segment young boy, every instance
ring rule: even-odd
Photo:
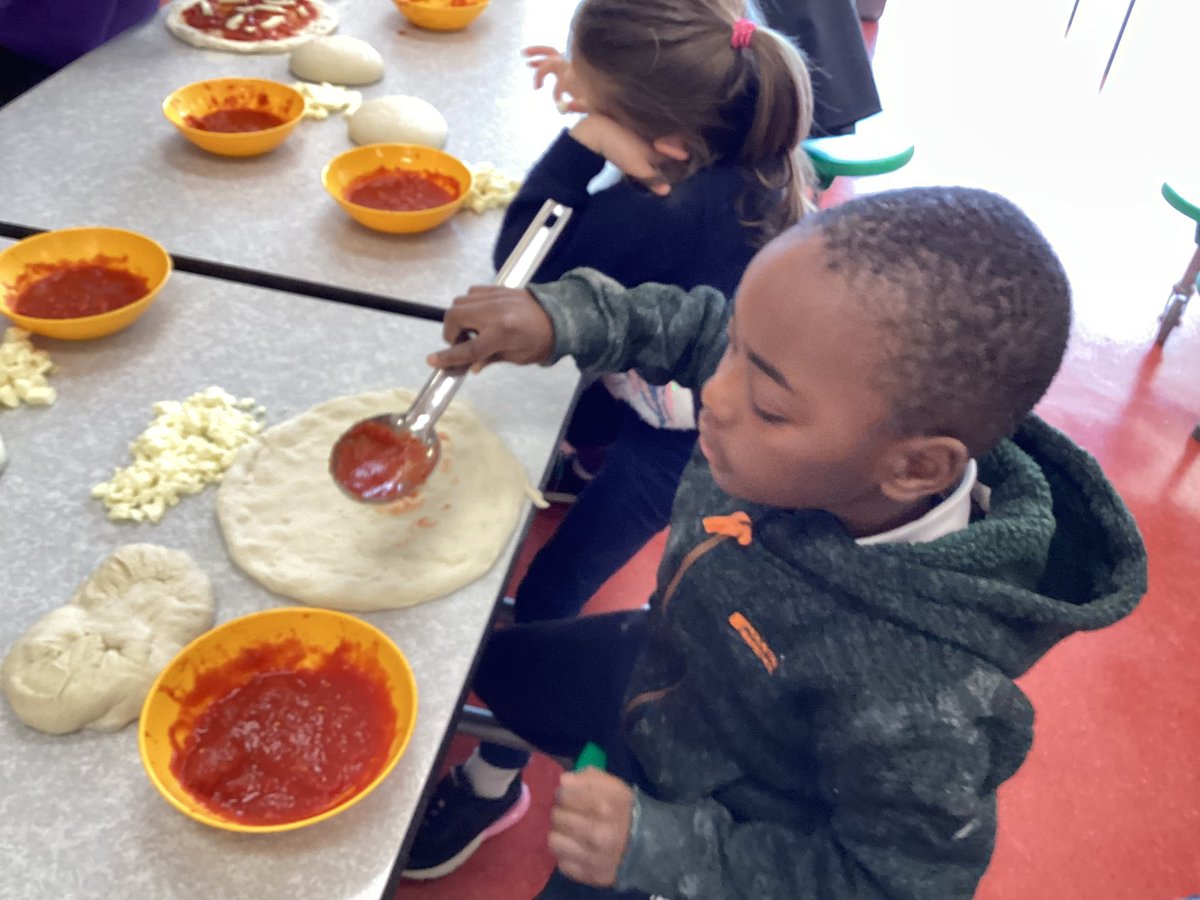
[[[1069,286],[1058,260],[1035,226],[1009,202],[991,193],[963,188],[920,188],[868,196],[808,219],[763,248],[745,274],[734,306],[715,292],[646,285],[628,290],[586,269],[528,292],[475,288],[447,313],[446,338],[474,328],[478,337],[431,356],[431,364],[544,363],[571,354],[589,374],[635,368],[653,382],[675,381],[701,390],[700,447],[682,481],[650,611],[510,627],[491,637],[474,684],[503,723],[551,754],[571,755],[592,739],[609,751],[610,770],[564,774],[552,817],[550,841],[559,869],[543,895],[693,898],[905,898],[927,900],[971,897],[990,860],[996,827],[996,789],[1021,765],[1032,740],[1033,709],[1014,681],[1064,636],[1113,624],[1132,610],[1146,587],[1146,559],[1136,525],[1094,461],[1068,439],[1029,414],[1060,366],[1070,324]],[[440,784],[409,860],[411,875],[428,877],[456,866],[521,804],[520,778],[473,761]]]

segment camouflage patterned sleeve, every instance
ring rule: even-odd
[[[687,388],[699,389],[715,370],[727,343],[726,328],[733,304],[713,288],[699,287],[689,292],[673,286],[650,283],[627,289],[593,269],[574,269],[557,282],[530,287],[552,320],[555,332],[554,360],[571,355],[586,376],[635,369],[649,382],[662,385],[672,380]]]

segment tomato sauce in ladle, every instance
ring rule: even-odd
[[[368,503],[389,503],[414,495],[434,471],[440,458],[440,444],[434,427],[468,373],[466,369],[435,370],[405,414],[389,413],[361,420],[345,432],[333,446],[329,461],[330,475],[346,495],[355,500]],[[566,225],[572,209],[548,199],[499,271],[494,284],[519,289],[526,285]],[[464,332],[459,341],[472,339],[474,332]]]

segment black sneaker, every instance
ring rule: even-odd
[[[568,505],[574,503],[583,489],[595,476],[584,468],[574,454],[560,453],[556,458],[554,468],[543,495],[547,502]]]
[[[482,798],[476,795],[462,766],[455,766],[438,784],[427,808],[408,858],[403,877],[418,880],[431,880],[447,875],[463,865],[485,840],[510,828],[522,819],[530,805],[529,791],[519,776],[514,779],[505,795],[497,799]]]

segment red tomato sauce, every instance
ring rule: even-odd
[[[344,642],[316,668],[299,668],[306,650],[296,638],[277,644],[251,648],[222,666],[201,675],[192,691],[178,699],[184,709],[170,731],[174,751],[170,768],[184,788],[208,808],[226,818],[253,825],[281,824],[307,818],[332,808],[367,786],[385,766],[396,725],[396,712],[388,693],[386,677],[378,661]]]
[[[333,463],[334,474],[340,484],[356,496],[369,500],[387,500],[395,498],[424,483],[435,466],[425,445],[411,434],[398,434],[384,424],[368,420],[357,424],[341,442]]]
[[[185,116],[185,123],[191,127],[211,132],[232,133],[239,133],[259,131],[279,126],[284,123],[284,119],[270,112],[254,109],[233,108],[216,110],[203,116]]]
[[[100,255],[90,260],[30,264],[24,269],[8,299],[12,309],[17,313],[39,318],[62,319],[92,316],[118,309],[139,300],[149,292],[149,285],[145,278],[118,267],[124,261]]]
[[[374,171],[358,177],[348,185],[345,194],[347,201],[372,208],[395,211],[417,211],[437,207],[453,201],[459,196],[460,188],[456,180],[444,174],[428,171],[420,172],[382,167]]]
[[[295,36],[317,17],[315,7],[306,0],[288,0],[287,5],[292,7],[285,11],[262,9],[246,10],[251,4],[233,4],[209,0],[210,12],[206,14],[199,3],[183,11],[183,20],[196,29],[231,40],[248,42],[279,39]]]

